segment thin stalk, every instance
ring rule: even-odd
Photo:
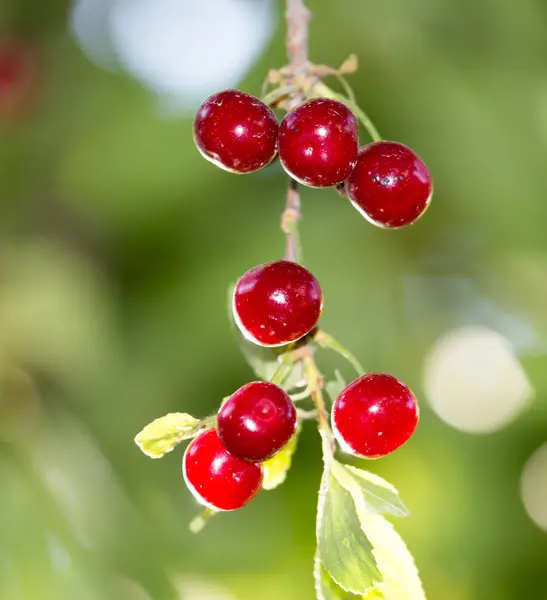
[[[318,97],[328,97],[339,101],[347,105],[366,129],[373,141],[381,141],[382,137],[370,118],[357,103],[350,98],[333,90],[321,81],[314,86],[313,96]]]
[[[335,339],[332,336],[321,330],[318,330],[314,338],[314,339],[319,346],[326,349],[330,349],[336,352],[351,364],[352,368],[353,367],[359,376],[365,373],[364,369],[358,360],[348,349],[343,346]]]
[[[207,507],[198,515],[190,522],[189,527],[190,531],[196,534],[200,532],[205,526],[212,517],[217,513],[214,509]]]
[[[283,384],[290,375],[293,367],[293,363],[288,353],[285,353],[280,359],[277,366],[273,373],[269,378],[269,382],[277,385],[282,386]]]
[[[303,253],[299,230],[299,222],[301,219],[301,209],[299,188],[299,184],[294,180],[290,179],[289,185],[287,193],[286,206],[281,218],[281,228],[286,236],[286,242],[285,259],[303,264]]]

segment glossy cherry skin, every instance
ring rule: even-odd
[[[288,394],[280,387],[268,382],[258,381],[246,384],[235,392],[221,407],[218,414],[218,430],[221,441],[230,454],[244,460],[262,462],[274,456],[286,445],[296,430],[297,422],[296,410]]]
[[[243,334],[249,340],[261,346],[281,346],[297,340],[309,333],[316,325],[322,312],[323,301],[321,288],[316,278],[305,267],[290,261],[280,260],[264,264],[251,269],[240,278],[235,287],[233,297],[233,312],[235,321]]]
[[[292,110],[284,117],[279,130],[279,156],[284,169],[296,180],[311,187],[327,187],[334,186],[344,181],[350,174],[355,164],[358,150],[358,125],[355,117],[347,106],[335,100],[320,98],[306,102]]]
[[[263,480],[263,471],[260,464],[241,460],[228,453],[222,444],[215,429],[210,429],[200,433],[188,446],[183,457],[183,474],[187,486],[199,503],[212,509],[226,511],[238,509],[250,502],[260,490]]]
[[[391,375],[376,373],[361,376],[346,387],[335,401],[332,412],[332,425],[335,436],[342,449],[350,454],[369,459],[382,457],[396,450],[410,438],[416,427],[419,419],[419,411],[416,399],[409,388]]]
[[[360,149],[355,167],[346,183],[346,192],[351,202],[367,220],[378,226],[386,228],[397,228],[412,224],[425,212],[431,201],[433,188],[431,175],[423,161],[408,147],[400,143],[388,141],[370,143]]]
[[[228,171],[241,174],[258,170],[268,165],[275,157],[277,153],[278,123],[273,111],[258,98],[238,90],[227,90],[215,94],[206,99],[197,112],[194,122],[194,140],[198,149],[207,160]]]

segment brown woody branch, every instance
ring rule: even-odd
[[[311,14],[304,4],[303,0],[287,0],[286,9],[287,30],[286,45],[289,63],[293,76],[297,76],[305,72],[308,66],[308,24]],[[286,242],[285,259],[297,262],[302,257],[299,257],[299,242],[295,235],[297,225],[301,218],[301,212],[299,184],[291,178],[287,194],[286,206],[281,219],[281,228],[286,236]],[[291,105],[296,106],[302,102],[301,94],[294,94]]]

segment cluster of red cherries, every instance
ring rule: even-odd
[[[335,100],[323,98],[309,100],[289,112],[279,126],[273,111],[260,100],[241,91],[229,90],[210,96],[198,110],[194,125],[195,142],[202,155],[223,169],[238,173],[247,173],[266,167],[278,155],[284,168],[295,180],[312,187],[344,186],[349,199],[370,221],[384,227],[398,227],[412,223],[423,213],[430,201],[432,189],[431,177],[423,162],[406,146],[392,142],[374,142],[358,150],[358,129],[355,117],[347,106]],[[288,444],[297,429],[298,413],[288,393],[281,386],[265,381],[254,381],[238,389],[220,406],[215,427],[203,431],[192,440],[184,453],[183,472],[187,486],[200,503],[213,510],[234,510],[243,506],[256,496],[263,484],[263,463],[272,458]],[[234,320],[246,339],[260,346],[281,347],[303,339],[315,330],[323,309],[323,294],[319,283],[311,272],[297,262],[278,260],[252,268],[239,279],[234,289],[232,303]],[[332,431],[341,449],[355,456],[369,459],[382,457],[396,450],[410,438],[418,423],[419,411],[415,397],[407,386],[392,376],[381,373],[367,373],[350,383],[335,400],[331,413]]]
[[[391,141],[378,141],[359,147],[358,124],[353,112],[344,103],[328,98],[311,99],[288,112],[279,125],[273,110],[258,98],[238,90],[226,90],[210,96],[199,108],[194,123],[194,139],[197,147],[205,158],[225,170],[240,174],[254,172],[270,164],[278,157],[285,171],[295,180],[307,186],[317,188],[336,187],[343,192],[364,217],[375,225],[386,228],[397,228],[412,224],[425,212],[432,198],[432,178],[424,162],[406,145]]]

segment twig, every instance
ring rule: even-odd
[[[308,23],[311,16],[310,12],[305,6],[303,0],[287,0],[286,7],[287,32],[286,43],[287,51],[289,62],[294,74],[297,75],[305,71],[308,65]]]
[[[286,236],[286,242],[285,259],[291,261],[303,263],[303,255],[299,233],[298,224],[302,217],[298,182],[290,178],[285,209],[282,214],[281,221],[281,228]]]
[[[323,380],[315,362],[312,351],[308,356],[304,358],[304,367],[307,375],[311,398],[316,408],[318,425],[323,447],[323,455],[326,462],[330,460],[334,453],[334,441],[331,429],[329,423],[329,414],[326,408],[322,392],[323,386]]]
[[[305,72],[308,66],[308,25],[311,14],[304,4],[303,0],[287,0],[286,5],[287,34],[286,39],[286,45],[289,64],[294,77]],[[281,220],[281,228],[286,236],[286,244],[285,259],[297,262],[302,262],[302,251],[298,234],[298,223],[301,219],[299,184],[291,178],[287,194],[286,207]],[[289,103],[292,108],[302,102],[302,94],[295,93]]]
[[[286,40],[287,52],[293,77],[297,77],[305,72],[309,65],[308,60],[308,24],[311,14],[305,6],[303,0],[286,0],[287,36]],[[331,460],[334,450],[334,443],[329,423],[329,415],[326,409],[322,393],[323,381],[314,359],[312,347],[307,346],[302,358],[310,395],[315,406],[319,430],[323,443],[323,453],[326,461]],[[301,218],[299,187],[298,182],[291,178],[287,194],[286,206],[281,219],[281,228],[286,236],[286,246],[285,259],[298,262],[302,262],[302,251],[300,242],[298,225]],[[297,93],[291,99],[290,106],[295,107],[303,101],[302,95]]]

